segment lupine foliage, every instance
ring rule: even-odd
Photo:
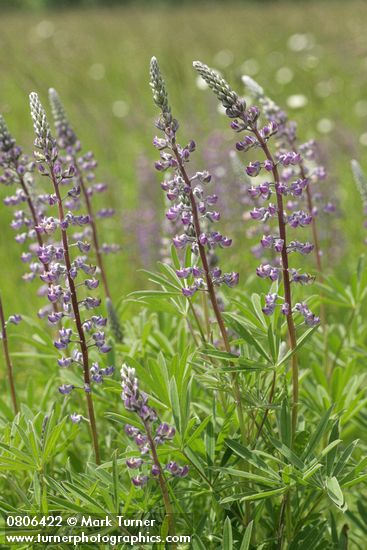
[[[84,153],[55,90],[50,90],[55,138],[37,93],[29,96],[35,136],[33,156],[24,154],[0,117],[0,182],[12,189],[4,204],[17,207],[11,225],[22,248],[21,260],[30,267],[24,281],[40,280],[46,306],[23,320],[32,337],[8,329],[22,319],[17,313],[6,319],[0,300],[2,339],[9,392],[0,403],[0,475],[2,512],[83,513],[145,517],[151,511],[163,517],[161,532],[192,534],[194,549],[321,549],[364,548],[367,509],[363,500],[366,490],[366,441],[359,437],[367,429],[365,381],[367,271],[363,257],[355,259],[356,269],[348,285],[341,284],[324,260],[319,226],[335,207],[317,188],[328,177],[317,161],[314,141],[298,144],[296,126],[251,78],[242,79],[260,106],[248,104],[218,73],[199,61],[193,64],[223,107],[237,136],[224,173],[232,161],[233,177],[215,188],[220,154],[215,155],[214,171],[195,167],[196,141],[183,139],[187,129],[176,120],[157,59],[151,58],[150,83],[158,116],[156,127],[162,133],[152,139],[160,157],[151,168],[163,175],[159,183],[148,182],[166,193],[165,249],[156,271],[145,271],[151,287],[130,294],[120,309],[113,303],[107,280],[108,262],[100,254],[117,248],[100,244],[96,218],[110,217],[112,208],[95,211],[90,199],[106,187],[94,181],[96,164],[92,153]],[[255,272],[250,268],[238,273],[229,252],[250,248],[247,236],[260,221],[262,237],[256,254],[262,259]],[[227,196],[243,196],[244,220],[225,220],[219,210],[232,217]],[[362,199],[359,209],[366,207],[366,182],[359,164],[353,160],[353,170]],[[44,385],[27,377],[28,361],[35,361]],[[233,241],[220,230],[234,223],[244,237]],[[101,280],[106,301],[92,294]],[[89,253],[96,259],[97,267],[88,260]],[[337,322],[341,311],[346,323]],[[134,276],[123,269],[121,277]]]

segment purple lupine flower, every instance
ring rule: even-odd
[[[64,384],[58,388],[58,390],[61,394],[66,395],[71,393],[75,387],[76,386],[68,384]]]
[[[139,433],[139,429],[129,424],[126,424],[124,430],[125,428],[125,433],[130,437],[134,437]]]
[[[57,349],[62,350],[68,348],[72,342],[76,342],[78,347],[74,349],[71,355],[72,359],[81,364],[83,368],[83,388],[86,398],[96,462],[99,463],[99,455],[97,431],[92,398],[91,378],[89,368],[89,348],[86,334],[83,327],[83,308],[91,309],[99,306],[101,300],[88,296],[84,297],[78,286],[78,291],[74,281],[83,272],[88,275],[95,273],[96,267],[86,264],[86,257],[77,256],[73,258],[71,253],[73,249],[70,244],[69,237],[70,226],[88,223],[89,216],[75,215],[65,209],[66,203],[61,194],[61,187],[71,183],[75,172],[70,162],[60,157],[57,145],[52,135],[45,112],[36,93],[30,94],[31,112],[36,136],[34,157],[41,168],[41,173],[46,175],[52,184],[56,200],[48,201],[48,208],[58,211],[54,216],[44,216],[38,225],[39,230],[51,235],[57,231],[62,243],[56,241],[45,244],[41,243],[37,250],[38,257],[41,261],[40,278],[49,285],[46,294],[51,304],[57,303],[62,313],[60,320],[64,325],[59,330],[59,338],[55,340],[54,344]],[[74,385],[65,384],[59,387],[59,393],[68,394],[74,389]],[[104,340],[99,338],[99,351],[106,352]],[[83,286],[92,291],[96,284],[88,282]],[[69,366],[69,360],[58,362],[61,367]],[[56,321],[51,312],[46,310],[45,315],[51,316],[51,321]]]
[[[65,178],[72,178],[73,188],[68,193],[69,200],[68,207],[72,210],[78,208],[80,201],[80,197],[83,197],[87,212],[87,216],[74,216],[70,214],[70,218],[64,222],[76,225],[87,225],[82,237],[89,236],[92,240],[97,264],[101,273],[102,284],[106,298],[106,304],[112,331],[116,340],[121,342],[123,338],[122,331],[117,313],[112,302],[103,260],[102,253],[117,252],[120,248],[116,245],[100,245],[96,222],[96,218],[111,218],[115,212],[113,208],[102,208],[95,213],[92,204],[93,193],[103,193],[107,187],[105,183],[95,183],[95,171],[97,167],[97,163],[92,152],[81,153],[81,144],[70,124],[64,108],[56,90],[50,88],[49,96],[58,142],[59,149],[63,151],[65,155],[64,161],[68,162],[68,170],[62,173],[62,163],[58,164],[63,184]],[[89,252],[90,246],[78,245],[82,252]],[[80,243],[79,235],[76,235],[76,241]]]
[[[288,164],[290,177],[300,176],[294,183],[290,185],[290,192],[301,201],[306,198],[309,210],[312,217],[313,234],[316,235],[314,250],[318,269],[321,274],[321,262],[322,252],[319,246],[316,219],[319,209],[314,204],[319,201],[327,201],[321,209],[324,212],[336,212],[335,204],[328,199],[329,192],[322,193],[313,191],[315,184],[324,182],[326,178],[326,172],[325,167],[314,165],[318,154],[316,141],[312,140],[297,146],[297,124],[288,118],[285,112],[268,97],[266,96],[262,87],[250,77],[242,76],[243,82],[253,97],[261,104],[264,115],[270,124],[276,124],[277,130],[275,138],[278,143],[279,154],[277,156],[278,160],[284,165]],[[292,150],[286,151],[287,147]],[[302,193],[303,188],[306,192]]]
[[[151,476],[158,477],[163,481],[163,469],[159,461],[156,449],[156,445],[161,445],[172,440],[175,436],[175,428],[164,422],[155,427],[155,424],[158,420],[157,413],[148,403],[148,396],[140,390],[138,378],[136,376],[135,369],[125,364],[121,368],[122,392],[121,396],[126,410],[136,413],[144,427],[143,431],[129,424],[125,424],[125,432],[128,436],[133,439],[140,452],[140,457],[130,458],[125,461],[129,469],[140,469],[146,464],[152,463],[151,468]],[[178,467],[177,477],[184,477],[188,471],[187,466]],[[133,485],[136,485],[136,480],[144,479],[143,485],[148,481],[149,477],[140,473],[138,477],[132,478]],[[139,481],[137,486],[141,486]],[[144,456],[144,461],[141,457]]]
[[[148,483],[149,477],[145,475],[139,475],[137,476],[132,478],[132,483],[137,487],[142,487]]]
[[[297,311],[302,315],[303,315],[306,325],[311,326],[309,327],[317,326],[320,322],[320,318],[311,312],[309,308],[306,303],[302,302],[304,303],[296,303],[294,307],[295,311]]]
[[[205,188],[211,179],[211,175],[206,171],[199,171],[188,177],[182,166],[190,161],[191,154],[196,148],[192,140],[184,147],[177,143],[176,138],[178,123],[172,116],[168,103],[167,96],[156,60],[153,58],[151,64],[151,85],[155,102],[161,110],[162,114],[156,125],[164,134],[164,138],[155,137],[153,143],[160,152],[160,160],[155,164],[157,171],[166,172],[165,178],[161,186],[165,192],[170,204],[165,217],[176,224],[182,223],[183,233],[173,238],[173,243],[176,248],[183,249],[189,246],[194,256],[200,259],[203,264],[204,272],[198,276],[191,266],[185,266],[176,271],[179,278],[186,278],[190,275],[194,281],[192,285],[182,287],[182,294],[190,299],[198,290],[207,290],[212,288],[211,274],[206,264],[207,258],[216,247],[230,247],[233,241],[217,231],[212,231],[210,226],[220,220],[220,212],[211,208],[218,202],[218,196],[213,193],[207,193]],[[227,273],[227,277],[217,278],[216,285],[226,284],[231,287],[238,283],[238,277]]]
[[[7,322],[10,323],[17,325],[22,321],[22,316],[18,314],[12,314],[14,315],[10,315]]]
[[[79,424],[82,420],[83,419],[82,415],[75,412],[70,415],[71,422],[75,424]]]
[[[166,468],[169,473],[170,473],[175,477],[186,477],[189,471],[189,469],[187,465],[181,467],[174,461],[167,464]]]
[[[308,187],[308,180],[303,169],[297,175],[294,169],[303,163],[303,155],[292,147],[288,149],[284,145],[284,140],[279,140],[273,137],[288,132],[289,143],[293,143],[295,134],[293,125],[290,129],[285,127],[286,116],[272,104],[272,117],[266,126],[261,126],[260,117],[261,113],[259,108],[255,106],[239,109],[238,119],[235,124],[230,124],[236,132],[244,132],[252,137],[255,142],[257,149],[261,149],[265,159],[252,161],[246,167],[247,174],[251,177],[258,176],[262,169],[273,174],[273,182],[266,181],[267,200],[273,196],[276,200],[276,206],[269,202],[268,206],[255,207],[250,213],[253,219],[263,222],[276,215],[278,223],[278,234],[264,236],[261,243],[264,248],[271,248],[280,255],[280,268],[266,264],[260,265],[256,271],[259,277],[277,281],[282,273],[286,298],[284,302],[289,304],[289,308],[283,308],[283,312],[287,310],[289,324],[293,324],[292,315],[290,284],[298,282],[304,284],[312,281],[312,277],[306,274],[300,274],[298,270],[289,267],[288,253],[295,251],[306,254],[312,250],[312,245],[308,243],[303,244],[298,241],[292,241],[287,246],[286,237],[286,223],[292,228],[308,226],[312,221],[312,214],[303,210],[295,210],[288,214],[283,204],[283,196],[290,194],[299,197]],[[211,69],[199,62],[195,62],[194,66],[223,104],[223,98],[229,93],[230,101],[236,103],[237,96],[231,89],[228,84]],[[265,311],[268,315],[274,311],[275,303],[268,295],[266,299]],[[251,188],[250,195],[258,198],[261,194],[260,186]],[[269,148],[269,142],[273,139],[277,151],[273,155]],[[231,113],[229,118],[237,118]],[[296,347],[293,340],[292,347]],[[294,339],[292,330],[291,338]]]
[[[126,460],[126,465],[131,469],[137,469],[141,467],[143,463],[143,459],[140,457],[133,457]]]

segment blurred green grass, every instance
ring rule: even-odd
[[[298,121],[301,139],[320,138],[327,153],[331,178],[336,178],[341,209],[339,224],[345,243],[338,272],[344,279],[355,264],[354,259],[363,251],[362,206],[351,177],[349,163],[351,157],[359,158],[367,167],[367,4],[363,1],[352,0],[347,2],[321,1],[316,3],[286,2],[247,4],[220,4],[178,7],[108,9],[35,14],[27,13],[3,13],[0,20],[0,107],[14,136],[30,153],[33,139],[27,99],[30,91],[36,90],[46,104],[48,87],[57,88],[69,113],[70,118],[85,148],[94,150],[100,164],[99,179],[110,183],[109,196],[104,201],[115,207],[118,214],[114,222],[101,224],[103,240],[119,242],[123,247],[122,253],[107,260],[114,296],[120,297],[138,286],[145,278],[134,273],[140,265],[137,252],[128,244],[132,237],[126,229],[124,220],[131,209],[138,209],[136,160],[142,153],[153,159],[155,155],[151,143],[156,112],[152,103],[148,81],[149,57],[156,55],[165,74],[177,118],[181,121],[182,139],[194,137],[199,145],[214,128],[228,128],[228,120],[218,114],[214,97],[198,88],[191,64],[193,59],[200,59],[218,68],[244,94],[240,78],[245,71],[255,77],[275,100],[286,107],[291,95],[305,95],[307,106],[291,110],[290,115]],[[20,250],[9,227],[12,211],[1,206],[0,229],[0,289],[6,297],[6,309],[29,313],[34,307],[33,293],[21,280],[23,268],[19,259]],[[250,270],[248,252],[235,245],[231,260],[236,259],[243,281]],[[157,202],[161,201],[161,189],[156,185]],[[0,189],[1,199],[7,193]]]

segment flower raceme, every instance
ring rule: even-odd
[[[266,95],[262,87],[249,76],[243,75],[242,80],[247,90],[261,106],[263,115],[271,125],[275,125],[277,129],[274,138],[278,151],[285,153],[288,147],[291,153],[298,157],[299,161],[295,166],[290,165],[288,169],[288,178],[295,180],[291,185],[292,196],[287,202],[287,209],[293,212],[299,209],[305,200],[311,217],[310,221],[314,243],[313,249],[315,253],[317,267],[321,279],[322,275],[322,252],[320,248],[316,219],[321,209],[326,214],[334,213],[336,209],[335,205],[319,191],[315,190],[315,186],[324,182],[327,175],[325,168],[317,163],[317,142],[312,139],[298,146],[297,131],[297,125],[295,121],[289,120],[287,114],[270,98]],[[243,150],[241,141],[237,145],[237,150]],[[245,141],[248,139],[253,140],[252,136],[246,136]]]
[[[275,141],[275,153],[269,149],[269,143],[278,132],[279,126],[277,120],[266,121],[265,125],[261,125],[261,110],[256,106],[248,107],[219,75],[203,63],[196,61],[194,67],[219,99],[225,108],[227,115],[232,119],[231,128],[236,132],[245,135],[237,144],[237,149],[246,152],[250,150],[261,150],[263,158],[247,164],[245,173],[252,179],[265,174],[265,181],[253,186],[250,191],[265,203],[273,196],[275,200],[262,207],[253,209],[252,218],[262,222],[272,218],[277,219],[277,231],[274,235],[265,234],[260,244],[265,248],[271,248],[277,257],[276,265],[262,264],[257,269],[257,275],[262,278],[268,278],[273,282],[283,279],[284,296],[271,292],[265,296],[264,314],[271,315],[279,305],[282,313],[286,318],[290,346],[293,351],[291,359],[292,371],[292,442],[296,434],[298,414],[299,384],[296,331],[293,316],[296,311],[302,315],[306,324],[311,327],[319,324],[320,318],[311,312],[306,304],[296,303],[293,307],[291,285],[296,283],[305,284],[312,282],[313,277],[289,265],[289,255],[294,252],[309,253],[312,249],[312,244],[295,241],[287,243],[287,229],[309,225],[312,220],[312,213],[301,210],[292,213],[288,213],[284,203],[286,196],[299,197],[310,182],[304,177],[294,179],[293,168],[302,162],[302,157],[299,152],[276,147],[280,143]],[[273,399],[273,390],[268,401]]]
[[[103,354],[108,352],[110,348],[105,341],[104,328],[107,320],[97,314],[88,314],[101,304],[100,298],[89,296],[89,292],[98,287],[99,280],[95,278],[96,267],[88,263],[87,256],[90,243],[79,241],[70,245],[69,232],[71,227],[86,225],[89,221],[89,215],[76,215],[70,210],[65,212],[65,204],[70,196],[70,191],[63,191],[67,186],[74,185],[71,189],[72,195],[77,193],[73,178],[75,174],[75,166],[67,163],[59,154],[58,148],[52,135],[46,115],[37,95],[33,92],[30,96],[31,113],[36,137],[34,154],[40,174],[49,179],[53,187],[49,197],[50,208],[58,211],[52,216],[43,216],[36,229],[41,233],[53,238],[53,242],[39,248],[37,252],[40,262],[45,266],[40,278],[48,284],[47,297],[50,304],[56,303],[60,306],[58,312],[50,311],[46,313],[51,324],[64,323],[59,330],[59,336],[54,343],[56,348],[63,351],[63,355],[59,360],[59,367],[67,368],[73,365],[82,368],[83,384],[78,388],[85,392],[96,462],[100,462],[98,441],[92,396],[92,385],[101,383],[104,376],[112,374],[113,367],[102,369],[97,361],[90,365],[93,348],[98,352]],[[58,388],[60,393],[66,395],[71,393],[76,387],[71,384],[64,384]],[[71,416],[73,422],[78,422],[83,418],[75,413]],[[87,316],[82,319],[82,311],[87,312]],[[76,250],[77,254],[72,258],[72,250]],[[61,236],[61,242],[57,241],[56,235]]]
[[[190,248],[194,260],[193,265],[181,267],[176,273],[179,278],[185,279],[190,278],[191,282],[181,290],[188,300],[199,290],[207,293],[218,325],[224,348],[229,354],[231,350],[227,331],[220,308],[216,292],[216,287],[223,284],[232,288],[238,284],[239,276],[237,272],[223,273],[216,264],[217,259],[213,252],[216,247],[225,248],[231,246],[232,240],[209,228],[209,224],[217,222],[220,218],[219,212],[212,207],[217,204],[218,196],[205,192],[205,186],[211,181],[211,175],[206,171],[197,172],[190,177],[185,167],[197,145],[191,140],[184,148],[175,141],[179,124],[172,116],[165,85],[157,61],[153,56],[150,66],[150,85],[152,89],[154,101],[161,111],[161,115],[155,126],[163,132],[164,138],[154,138],[154,145],[159,149],[161,158],[156,164],[157,171],[169,171],[161,186],[172,204],[166,215],[167,219],[182,224],[184,231],[173,239],[174,246],[178,249]],[[243,442],[246,438],[240,388],[236,374],[232,373],[233,390],[237,409],[240,428]],[[222,97],[231,114],[242,112],[243,106],[236,98],[235,94],[231,92],[224,85]]]
[[[68,197],[66,204],[72,211],[80,208],[80,199],[82,199],[87,211],[88,217],[87,222],[82,231],[75,234],[74,237],[77,242],[82,242],[86,239],[92,242],[98,268],[100,272],[102,284],[106,299],[106,304],[111,328],[116,340],[121,343],[123,337],[122,331],[118,317],[112,301],[102,254],[113,253],[119,251],[119,246],[115,244],[100,243],[97,227],[96,219],[111,218],[114,214],[113,208],[104,208],[94,212],[92,201],[93,195],[105,192],[107,188],[106,183],[96,182],[95,170],[98,165],[92,152],[81,154],[81,144],[71,126],[64,108],[59,96],[55,89],[51,88],[48,93],[53,116],[59,150],[64,152],[64,162],[70,164],[74,167],[73,182],[74,186]],[[90,246],[88,243],[88,252]]]
[[[165,483],[163,472],[164,470],[175,477],[185,477],[188,473],[188,466],[180,466],[175,462],[169,462],[165,467],[161,465],[158,459],[156,451],[156,447],[172,440],[175,435],[175,428],[165,423],[158,423],[158,417],[156,411],[148,404],[148,396],[140,390],[138,378],[136,376],[135,369],[123,364],[121,371],[122,399],[126,410],[135,413],[143,424],[144,430],[138,428],[129,424],[125,424],[125,432],[134,442],[139,449],[140,457],[134,457],[126,459],[126,463],[129,469],[134,470],[144,469],[145,473],[140,473],[132,478],[132,483],[136,486],[140,487],[146,484],[151,476],[159,479],[159,481]]]
[[[263,127],[260,123],[260,110],[257,106],[246,107],[245,103],[234,92],[228,93],[229,85],[216,72],[200,62],[194,62],[194,66],[225,107],[228,116],[233,119],[230,127],[238,133],[244,133],[244,137],[236,143],[236,150],[244,152],[261,149],[266,159],[249,162],[245,169],[247,176],[257,178],[263,174],[266,180],[254,184],[248,190],[250,196],[263,202],[263,206],[253,208],[250,214],[252,219],[263,223],[275,218],[278,222],[278,232],[274,234],[264,234],[260,242],[262,249],[272,249],[278,257],[275,265],[261,264],[256,271],[260,278],[268,278],[273,282],[281,279],[282,274],[285,290],[285,297],[273,293],[266,296],[263,310],[266,315],[272,314],[279,301],[282,313],[288,317],[295,310],[302,314],[307,325],[312,326],[319,324],[319,317],[310,313],[304,304],[296,304],[293,308],[291,302],[290,283],[308,284],[313,281],[314,277],[289,266],[288,256],[295,251],[305,256],[315,248],[312,243],[293,240],[287,243],[286,227],[292,228],[305,227],[311,224],[313,219],[312,213],[302,209],[294,210],[293,202],[301,197],[309,185],[309,178],[295,174],[303,160],[301,152],[285,149],[285,133],[291,143],[295,132],[293,125],[286,126],[283,114],[269,99],[266,103],[266,115],[268,120]],[[275,154],[271,155],[268,145],[273,137],[276,148]],[[274,139],[281,132],[282,139]],[[285,206],[284,202],[285,198],[291,198]]]
[[[205,254],[210,255],[215,248],[229,248],[232,244],[232,240],[213,229],[212,225],[220,220],[220,214],[216,209],[218,195],[205,191],[212,178],[208,171],[199,171],[191,176],[187,176],[185,165],[190,162],[190,156],[196,149],[196,144],[192,139],[184,148],[175,141],[179,124],[172,116],[165,85],[155,58],[151,61],[151,83],[154,101],[161,111],[161,116],[157,123],[157,128],[163,132],[164,137],[155,137],[153,143],[160,153],[160,160],[155,163],[155,167],[158,171],[168,173],[161,185],[171,205],[167,211],[166,216],[167,220],[180,224],[183,229],[183,233],[176,235],[173,239],[173,244],[178,249],[190,248],[194,256],[198,261],[189,267],[183,267],[176,272],[179,278],[191,281],[181,290],[186,297],[191,297],[199,290],[207,290],[210,285],[219,286],[223,284],[232,287],[237,285],[239,279],[238,272],[224,273],[217,267],[206,266],[202,251],[206,250]],[[198,265],[200,256],[203,265]]]
[[[11,225],[12,229],[16,232],[15,241],[20,244],[28,245],[27,249],[21,253],[21,259],[24,264],[28,265],[29,271],[22,276],[25,281],[34,281],[41,271],[42,267],[37,256],[37,250],[44,245],[44,237],[36,229],[49,203],[49,196],[36,193],[34,177],[35,162],[23,153],[10,133],[3,117],[0,114],[0,166],[3,172],[0,178],[0,182],[7,187],[16,187],[15,192],[4,199],[4,205],[16,208]],[[40,288],[40,295],[45,289]]]

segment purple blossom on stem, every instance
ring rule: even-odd
[[[152,475],[158,479],[166,511],[170,524],[170,530],[174,533],[173,511],[167,487],[167,483],[163,468],[159,459],[157,452],[157,446],[173,439],[175,432],[174,428],[165,423],[160,423],[156,429],[154,425],[159,421],[156,412],[148,403],[148,396],[140,390],[138,378],[136,376],[135,369],[124,364],[121,370],[122,400],[127,411],[134,412],[138,416],[144,427],[144,433],[137,428],[128,424],[125,427],[125,432],[129,437],[133,438],[140,451],[140,457],[127,459],[126,463],[129,469],[138,469],[142,467],[147,463],[153,463],[150,467]],[[147,483],[150,477],[146,475],[140,474],[132,478],[132,482],[136,487],[141,487]],[[183,466],[183,471],[188,471],[187,467]]]
[[[69,212],[65,214],[64,205],[64,200],[61,195],[61,187],[65,184],[65,180],[73,170],[60,159],[56,143],[52,136],[45,112],[36,93],[31,93],[30,98],[31,113],[36,137],[34,154],[36,161],[41,167],[41,173],[46,174],[52,184],[53,190],[57,200],[49,208],[57,208],[56,226],[61,235],[62,253],[57,254],[56,249],[41,250],[40,255],[50,255],[50,262],[40,276],[42,280],[48,283],[52,283],[48,292],[48,299],[52,302],[58,302],[63,313],[63,320],[68,319],[73,328],[63,326],[59,331],[59,339],[55,341],[55,346],[59,349],[67,349],[73,341],[78,345],[71,357],[81,363],[83,370],[83,386],[86,398],[89,421],[96,463],[100,463],[98,439],[94,408],[91,390],[91,377],[89,363],[89,349],[81,315],[81,306],[88,304],[88,309],[99,305],[99,300],[88,297],[80,301],[74,280],[86,264],[82,258],[71,259],[68,228],[74,221],[81,224],[83,217],[76,217]],[[59,392],[66,395],[73,391],[74,385],[64,384],[59,387]]]
[[[191,276],[192,282],[182,290],[185,297],[190,298],[199,290],[206,291],[210,300],[226,351],[231,352],[228,335],[218,303],[215,287],[224,284],[231,287],[238,283],[238,274],[228,273],[219,277],[211,270],[210,261],[210,252],[217,247],[227,247],[231,245],[232,241],[217,231],[212,231],[207,229],[208,222],[213,223],[219,218],[217,212],[212,210],[213,195],[205,193],[205,186],[212,179],[208,171],[198,172],[189,177],[186,167],[190,159],[190,155],[196,148],[195,142],[191,141],[183,147],[177,143],[176,136],[179,125],[177,120],[173,118],[164,81],[157,60],[153,56],[150,66],[150,85],[152,89],[154,102],[160,110],[161,115],[155,126],[164,133],[165,149],[160,141],[159,148],[161,160],[155,166],[160,171],[169,171],[168,175],[161,186],[169,194],[168,198],[174,203],[167,213],[174,220],[181,220],[184,230],[182,234],[175,237],[172,243],[179,249],[190,246],[193,255],[200,259],[203,276],[197,276],[193,270]],[[223,103],[227,110],[228,116],[234,117],[246,107],[227,87],[223,93]],[[246,437],[240,391],[236,373],[232,377],[241,435],[245,443]]]
[[[296,212],[288,216],[285,212],[284,195],[295,193],[300,194],[307,185],[303,181],[292,181],[293,173],[288,167],[301,164],[302,160],[301,154],[293,148],[287,150],[275,140],[276,152],[272,153],[269,147],[270,139],[279,132],[279,116],[272,126],[261,126],[260,119],[261,113],[259,107],[253,106],[246,108],[245,104],[242,109],[238,109],[238,114],[234,117],[232,111],[228,116],[236,119],[230,126],[237,132],[244,132],[255,140],[256,147],[262,151],[264,158],[251,163],[246,167],[247,175],[256,176],[264,169],[267,173],[271,171],[273,179],[269,188],[276,199],[277,234],[266,239],[265,244],[279,243],[280,265],[279,269],[268,264],[259,266],[256,273],[262,278],[269,277],[272,281],[277,280],[282,273],[284,289],[284,302],[287,306],[282,308],[282,312],[286,315],[289,339],[293,351],[297,346],[296,334],[293,317],[291,283],[303,282],[307,275],[299,275],[297,270],[290,268],[289,264],[286,226],[303,226],[312,222],[312,214],[301,211]],[[228,96],[233,104],[237,105],[238,100],[236,95],[225,81],[214,71],[200,62],[194,62],[195,68],[228,110]],[[296,432],[298,409],[298,369],[297,354],[295,350],[292,357],[292,377],[293,393],[292,416],[292,437]],[[270,314],[274,311],[278,295],[266,295],[265,313]],[[273,399],[275,384],[273,384],[269,401]],[[256,213],[256,219],[264,218]],[[302,180],[306,179],[305,173],[301,175]],[[260,428],[266,419],[266,412]]]
[[[30,241],[28,251],[22,253],[21,258],[24,263],[30,264],[31,273],[27,273],[22,277],[26,281],[33,281],[41,267],[36,253],[37,249],[34,245],[34,240],[41,249],[44,245],[43,237],[37,228],[44,215],[44,206],[41,194],[37,195],[35,191],[34,178],[35,162],[22,152],[22,149],[17,145],[15,139],[11,136],[4,119],[0,114],[0,168],[4,171],[0,177],[0,183],[6,186],[16,186],[17,188],[14,195],[4,198],[4,205],[17,207],[19,208],[15,211],[11,227],[18,232],[23,229],[22,233],[17,233],[15,240],[20,244]],[[28,213],[18,207],[24,202],[27,205]],[[57,306],[55,303],[52,307],[55,312],[57,311]],[[47,260],[45,263],[47,268]]]
[[[103,193],[107,187],[105,183],[94,183],[97,163],[92,152],[81,154],[81,144],[69,122],[65,109],[56,90],[51,88],[49,92],[49,98],[55,125],[59,149],[65,152],[66,160],[70,165],[69,169],[74,180],[74,187],[70,195],[73,200],[78,199],[79,195],[83,197],[88,215],[80,219],[80,224],[88,223],[90,231],[85,232],[91,236],[97,264],[100,272],[103,287],[106,298],[106,304],[112,331],[117,342],[122,342],[123,335],[118,316],[113,304],[105,268],[102,256],[103,252],[114,252],[120,249],[115,245],[100,245],[96,222],[96,218],[111,218],[114,214],[114,208],[104,208],[94,213],[91,199],[94,193]]]

